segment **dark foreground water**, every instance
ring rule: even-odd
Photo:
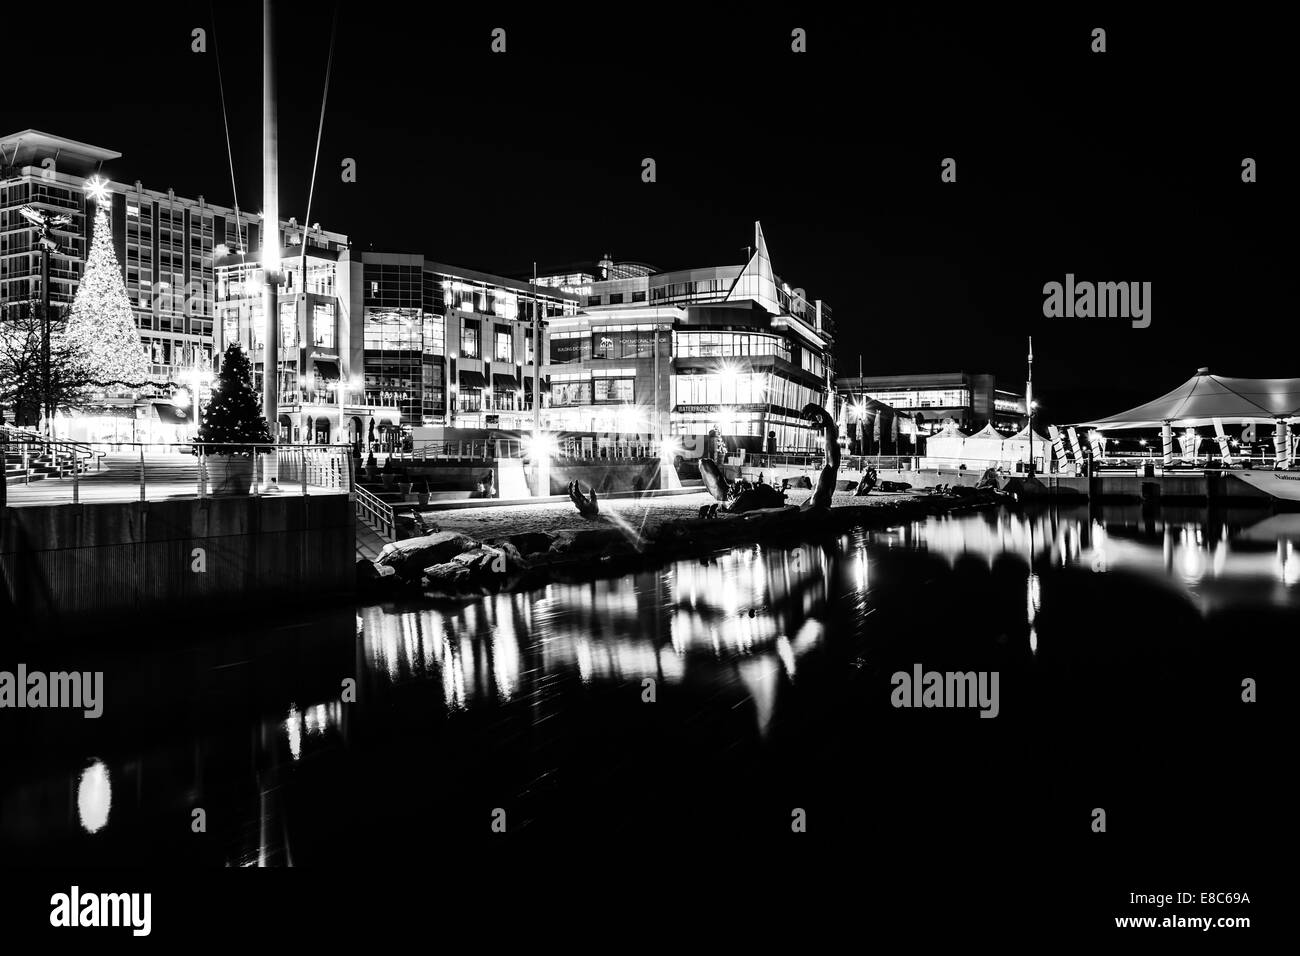
[[[1240,889],[1274,850],[1272,814],[1285,784],[1277,719],[1300,620],[1300,515],[1130,508],[938,518],[793,548],[748,547],[626,576],[442,606],[372,606],[270,625],[235,605],[225,621],[167,625],[142,619],[138,635],[107,635],[92,649],[5,648],[5,666],[103,668],[107,681],[104,717],[96,721],[34,710],[0,712],[0,857],[6,866],[414,864],[450,868],[503,841],[532,841],[554,861],[566,854],[666,856],[685,872],[719,866],[727,847],[771,848],[774,860],[798,839],[837,856],[849,879],[888,875],[902,865],[967,877],[977,887],[997,873],[1029,884],[1109,870],[1124,892],[1156,889],[1142,875],[1176,873],[1194,889]],[[998,717],[981,720],[975,710],[893,708],[892,673],[934,670],[998,672]],[[1260,704],[1242,703],[1243,679],[1258,679]],[[1092,833],[1093,809],[1107,811],[1107,833]],[[341,700],[345,680],[356,680],[356,702]],[[194,833],[195,809],[203,810],[207,832]],[[503,810],[507,836],[491,832]],[[791,833],[799,809],[808,832]]]

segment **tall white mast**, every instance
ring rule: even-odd
[[[263,0],[263,183],[261,241],[261,255],[263,271],[264,347],[263,370],[263,410],[272,436],[276,438],[278,431],[279,318],[277,286],[281,279],[280,268],[278,193],[278,139],[274,47],[274,13],[272,0]]]

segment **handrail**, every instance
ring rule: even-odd
[[[88,492],[95,501],[132,500],[146,501],[153,497],[171,497],[282,494],[289,491],[303,495],[352,491],[352,445],[339,445],[241,442],[75,442],[47,437],[6,426],[1,434],[8,452],[20,461],[24,485],[40,485],[21,495],[27,503],[80,502]],[[93,477],[89,472],[91,459],[97,464]]]
[[[524,458],[523,442],[519,439],[498,438],[492,439],[450,440],[442,439],[424,441],[413,446],[410,450],[394,452],[388,456],[399,461],[426,461],[431,458],[447,458],[475,460],[489,460],[501,458]]]
[[[35,445],[47,448],[52,457],[52,464],[62,475],[64,468],[59,463],[59,454],[71,459],[70,471],[76,472],[83,469],[81,459],[92,459],[98,471],[107,452],[97,451],[87,443],[68,439],[52,438],[35,431],[15,426],[5,425],[0,427],[4,435],[6,445]]]
[[[396,538],[395,525],[395,512],[392,506],[382,500],[359,484],[354,485],[356,516],[370,523],[379,525],[378,529],[391,540]]]

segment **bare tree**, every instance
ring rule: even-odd
[[[43,324],[40,303],[29,301],[12,308],[0,321],[0,406],[12,409],[14,424],[22,426],[36,426],[43,410],[66,410],[82,404],[91,388],[90,371],[58,334],[66,318],[58,309],[52,309],[48,329]],[[48,360],[45,354],[47,332],[48,336]]]

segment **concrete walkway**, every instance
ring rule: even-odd
[[[138,459],[125,455],[109,455],[99,468],[81,475],[75,482],[77,495],[81,503],[141,500],[141,465]],[[197,459],[187,455],[151,455],[144,458],[144,500],[199,497]],[[13,506],[34,506],[72,503],[74,495],[74,480],[71,476],[62,478],[49,477],[29,483],[8,484],[7,489],[7,504]],[[286,477],[275,494],[300,496],[304,492],[298,481]],[[306,489],[307,494],[344,494],[337,488],[309,484]],[[208,494],[213,485],[209,481]]]

